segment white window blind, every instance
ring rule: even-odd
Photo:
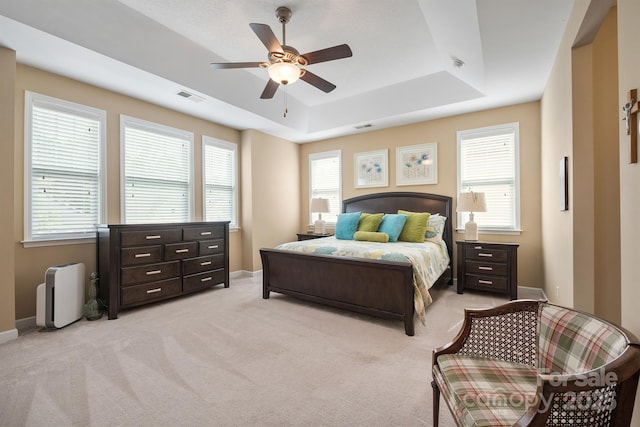
[[[25,241],[57,240],[95,237],[96,225],[102,222],[104,187],[101,171],[104,157],[102,153],[104,144],[106,116],[104,111],[26,91],[25,103]]]
[[[122,176],[121,180],[122,192],[122,220],[127,224],[160,222],[161,223],[190,221],[192,210],[192,155],[193,133],[121,115],[121,136]]]
[[[312,198],[322,197],[329,200],[329,206],[330,212],[321,215],[326,224],[335,224],[341,209],[341,150],[334,151],[310,154],[309,159],[309,172],[310,194],[309,205]],[[318,217],[318,213],[310,212],[310,224],[313,224]]]
[[[467,191],[484,192],[487,206],[487,212],[474,213],[474,219],[480,229],[499,231],[515,231],[520,229],[519,210],[519,157],[518,153],[519,127],[518,122],[502,125],[462,131],[457,132],[458,148],[458,193]],[[468,213],[458,213],[458,226],[462,227],[468,219]]]
[[[203,135],[203,183],[204,195],[203,199],[204,211],[204,217],[206,221],[230,221],[230,227],[237,227],[237,144],[217,140]]]

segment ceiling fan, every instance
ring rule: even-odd
[[[285,26],[293,15],[289,8],[282,6],[277,8],[275,14],[282,26],[282,44],[280,44],[270,27],[266,24],[250,23],[251,28],[268,50],[268,62],[210,63],[211,67],[215,69],[254,68],[267,68],[270,78],[260,97],[265,100],[273,97],[279,85],[286,85],[294,83],[299,79],[327,93],[335,89],[335,85],[303,68],[312,64],[345,58],[352,56],[352,52],[348,45],[344,44],[303,54],[301,55],[294,47],[286,45],[286,37]]]

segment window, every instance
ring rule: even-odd
[[[24,236],[25,242],[95,238],[96,225],[102,222],[105,204],[104,155],[106,113],[102,110],[26,91],[25,100],[25,206]]]
[[[209,137],[203,135],[203,187],[204,193],[203,200],[205,221],[230,221],[230,228],[238,227],[237,214],[237,145]]]
[[[192,185],[192,157],[193,133],[121,115],[121,193],[122,221],[127,224],[161,222],[183,222],[190,221],[192,217],[193,190]]]
[[[327,152],[310,154],[309,159],[309,175],[310,195],[309,204],[312,198],[320,197],[328,199],[330,212],[323,214],[323,220],[328,224],[335,224],[341,209],[341,150]],[[318,213],[310,212],[310,224],[313,224],[319,215]]]
[[[491,231],[519,231],[520,227],[519,200],[519,126],[517,122],[503,125],[462,131],[457,132],[458,156],[458,193],[469,191],[485,192],[487,207],[487,212],[474,213],[474,219],[480,230]],[[468,213],[458,213],[458,227],[462,227],[468,219]]]

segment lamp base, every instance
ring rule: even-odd
[[[468,221],[465,225],[465,240],[468,241],[477,241],[478,239],[478,230],[477,225],[476,223],[472,221]]]
[[[315,221],[314,226],[314,233],[317,234],[325,234],[325,224],[324,220],[320,219],[319,219]]]

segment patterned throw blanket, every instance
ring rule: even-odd
[[[339,240],[332,236],[323,238],[292,242],[279,245],[275,249],[289,250],[310,253],[337,256],[363,258],[379,260],[407,262],[412,264],[414,275],[414,300],[415,310],[424,324],[425,307],[433,301],[428,290],[446,269],[449,263],[449,258],[445,242],[436,243],[428,240],[423,243],[397,242],[381,243],[375,242],[348,240]]]

